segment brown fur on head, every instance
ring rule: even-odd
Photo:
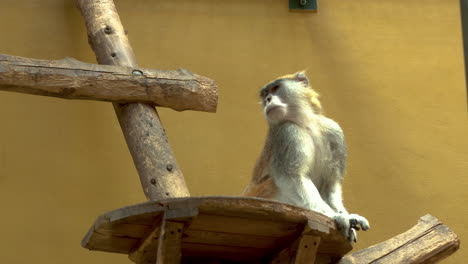
[[[271,81],[267,84],[261,89],[260,96],[263,100],[266,94],[279,85],[285,81],[292,81],[296,82],[300,84],[307,89],[303,94],[309,98],[310,106],[314,111],[317,115],[322,113],[322,108],[321,104],[319,100],[319,94],[314,90],[312,88],[306,75],[305,70],[292,74],[281,76],[276,79]]]

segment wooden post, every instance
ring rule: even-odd
[[[315,263],[316,256],[318,247],[320,242],[320,237],[311,235],[309,235],[303,234],[299,242],[298,250],[296,256],[294,264],[298,264]]]
[[[161,234],[158,241],[156,264],[179,264],[181,260],[182,255],[181,251],[182,241],[182,230],[184,226],[184,223],[175,222],[164,220],[161,229]],[[136,264],[143,264],[142,262]]]
[[[131,154],[138,172],[145,195],[150,200],[158,200],[173,197],[190,196],[189,192],[182,174],[177,164],[172,151],[168,143],[166,135],[155,108],[151,105],[139,103],[125,104],[113,103],[114,107]],[[138,66],[134,54],[122,25],[114,4],[112,0],[77,0],[77,5],[86,23],[89,42],[96,55],[99,64],[117,65],[133,67],[138,74]]]
[[[301,236],[292,243],[287,247],[282,250],[271,259],[269,263],[272,264],[289,264],[322,263],[327,263],[329,262],[316,261],[318,248],[319,248],[321,237],[310,233],[316,230],[310,224],[309,220],[308,223],[304,229]]]

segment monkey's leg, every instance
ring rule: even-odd
[[[343,204],[342,193],[342,187],[340,182],[336,181],[328,185],[329,187],[328,189],[324,190],[322,190],[322,194],[323,198],[325,201],[335,212],[340,213],[344,213],[348,214],[348,213]],[[333,178],[337,178],[338,179],[342,177],[331,177]]]
[[[341,182],[338,181],[332,184],[330,189],[328,195],[325,196],[325,200],[336,212],[341,213],[348,215],[351,229],[352,228],[359,230],[362,228],[364,230],[368,230],[370,227],[368,220],[364,217],[357,214],[349,214],[345,208],[343,204],[342,193],[342,189]]]
[[[270,167],[270,174],[274,182],[278,188],[278,195],[276,198],[281,201],[304,207],[324,214],[331,217],[335,214],[332,209],[322,198],[318,190],[312,181],[308,176],[309,171],[314,165],[314,159],[315,151],[313,141],[308,131],[303,128],[292,123],[285,123],[275,128],[273,133],[272,148]]]
[[[277,181],[277,185],[280,186],[279,190],[278,195],[276,199],[283,202],[292,204],[296,205],[321,213],[330,217],[332,217],[336,214],[333,210],[322,198],[319,192],[314,184],[310,178],[305,176],[299,176],[297,177],[280,177]]]

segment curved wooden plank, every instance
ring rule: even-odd
[[[120,243],[114,252],[131,253],[139,248],[141,242],[147,248],[156,248],[149,244],[147,237],[151,234],[156,237],[155,225],[160,223],[164,214],[168,220],[185,224],[182,239],[182,249],[183,257],[196,259],[202,257],[207,257],[208,251],[219,252],[210,257],[240,259],[245,259],[263,261],[267,260],[289,245],[304,233],[309,236],[320,237],[321,242],[317,250],[319,254],[328,254],[335,259],[341,257],[352,249],[352,245],[337,231],[334,221],[318,213],[294,206],[260,198],[246,197],[209,196],[203,197],[177,198],[147,202],[118,209],[107,213],[99,217],[83,241],[83,247],[95,250],[109,250],[113,240],[119,241],[124,234],[126,238],[139,238],[137,242],[123,249]],[[103,240],[103,235],[107,235],[108,241]],[[232,253],[222,255],[223,251]],[[134,233],[129,232],[133,227]],[[141,228],[142,225],[148,229]]]

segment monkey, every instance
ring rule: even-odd
[[[260,91],[260,97],[264,115],[269,127],[263,150],[255,165],[250,182],[242,195],[247,196],[271,199],[309,209],[323,214],[335,220],[337,227],[350,242],[357,242],[356,230],[368,230],[371,226],[366,218],[356,214],[349,214],[343,205],[342,196],[342,183],[346,167],[347,149],[342,128],[334,121],[324,116],[318,93],[311,88],[306,73],[302,71],[294,74],[282,76],[266,84]]]

